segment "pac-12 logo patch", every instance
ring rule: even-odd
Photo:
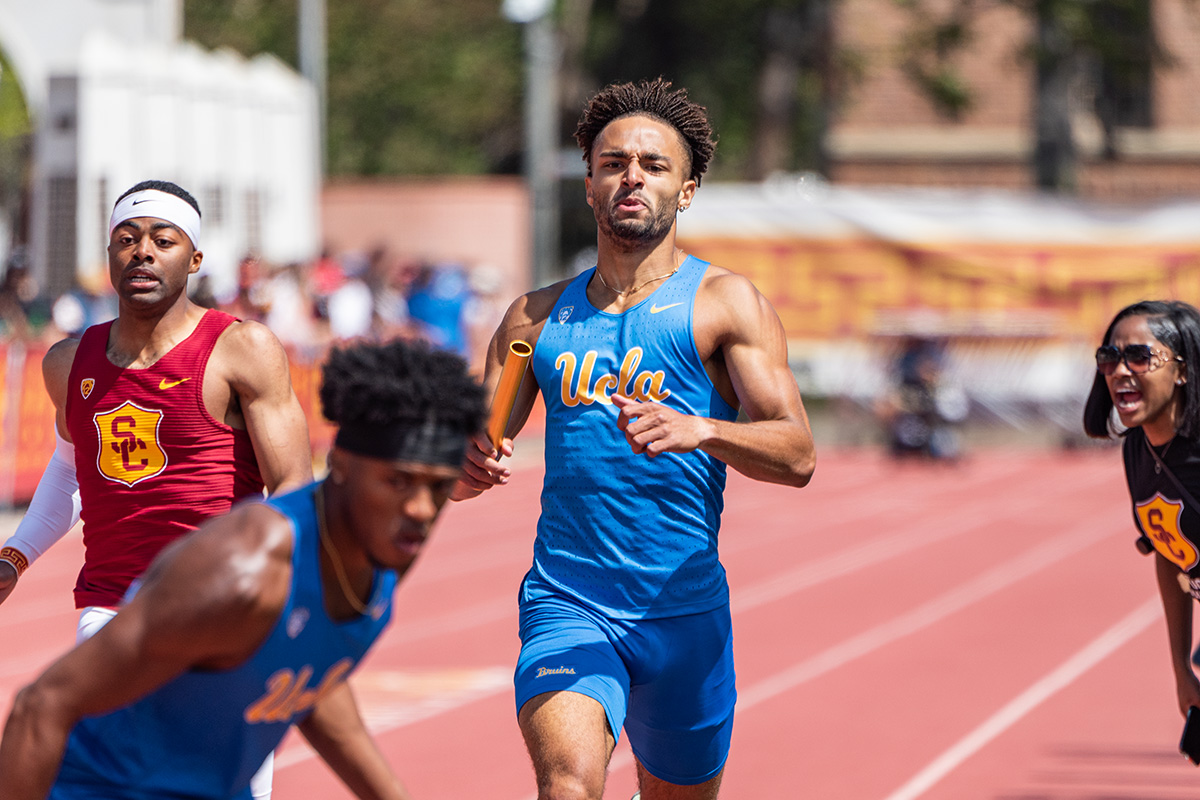
[[[1200,557],[1195,546],[1181,532],[1180,521],[1183,509],[1182,502],[1168,500],[1158,492],[1150,500],[1136,505],[1136,513],[1143,532],[1149,537],[1157,551],[1185,572],[1189,571],[1200,562]]]
[[[81,379],[80,387],[80,391],[83,398],[87,399],[93,391],[95,384],[95,380],[90,378]]]
[[[93,418],[99,437],[98,470],[107,479],[130,486],[159,474],[166,468],[167,457],[159,442],[159,426],[163,417],[162,411],[145,409],[131,402],[127,401],[111,411],[95,414]]]
[[[288,619],[286,626],[286,631],[289,638],[294,639],[301,633],[309,620],[310,614],[307,608],[300,607],[293,610]]]
[[[561,324],[565,323],[569,318],[573,311],[573,306],[565,306],[560,309],[558,315],[558,322]]]

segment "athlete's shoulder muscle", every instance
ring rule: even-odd
[[[761,334],[764,326],[772,329],[780,325],[777,314],[769,302],[748,278],[725,268],[713,265],[709,267],[701,283],[697,296],[694,314],[694,327],[697,345],[703,354],[711,353],[714,349],[732,341],[751,339]]]
[[[274,509],[260,502],[244,502],[227,515],[210,520],[193,534],[170,545],[148,569],[137,599],[150,604],[150,617],[161,629],[184,631],[195,647],[193,664],[210,668],[227,668],[239,663],[257,647],[274,623],[287,598],[293,537],[290,522]],[[164,635],[163,642],[176,641],[177,637]]]
[[[512,341],[520,339],[534,346],[545,323],[558,300],[570,282],[568,279],[522,295],[512,302],[493,336],[488,353],[489,366],[494,362],[498,365],[503,362],[503,357]]]
[[[240,321],[232,324],[222,332],[215,345],[204,375],[206,403],[213,409],[222,409],[229,391],[237,398],[235,402],[245,404],[260,398],[273,398],[280,401],[292,395],[290,371],[287,354],[282,344],[272,331],[261,323],[253,321]]]
[[[254,321],[239,321],[233,323],[222,332],[214,348],[209,364],[225,370],[261,375],[264,358],[270,365],[277,365],[276,362],[287,363],[285,351],[282,344],[273,332],[264,324]]]
[[[79,340],[67,338],[57,342],[49,348],[42,360],[42,367],[43,379],[47,392],[54,403],[59,409],[64,408],[70,372],[79,346]]]
[[[569,283],[569,279],[525,294],[515,300],[510,306],[500,327],[515,338],[524,338],[532,344],[559,299]]]

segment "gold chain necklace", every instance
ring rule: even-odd
[[[605,281],[598,267],[596,269],[596,274],[602,284],[610,291],[620,297],[623,297],[635,293],[642,288],[651,283],[669,278],[679,270],[679,264],[673,270],[663,275],[650,279],[639,284],[630,289],[623,291],[616,290]]]
[[[327,530],[323,496],[324,492],[324,484],[314,493],[316,510],[318,518],[318,530],[320,539],[331,561],[341,589],[346,600],[359,615],[366,615],[368,608],[353,591],[351,587],[340,558],[332,544]]]
[[[1164,461],[1167,454],[1176,437],[1174,435],[1166,444],[1162,452],[1158,454],[1159,458],[1155,460],[1155,470],[1156,474],[1161,473],[1162,467],[1161,461]],[[1147,437],[1146,441],[1149,446],[1149,441]]]

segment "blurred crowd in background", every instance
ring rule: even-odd
[[[422,260],[379,248],[369,252],[326,252],[311,262],[278,264],[247,255],[239,264],[236,290],[226,295],[215,295],[203,270],[189,281],[189,294],[194,302],[265,324],[280,338],[295,363],[306,367],[320,363],[331,343],[352,339],[421,338],[462,355],[477,374],[482,375],[487,345],[512,299],[504,294],[502,276],[490,265]],[[898,460],[955,463],[965,454],[964,432],[973,420],[992,430],[1040,430],[1039,436],[1077,447],[1080,439],[1075,423],[1082,390],[1056,418],[1045,403],[1033,403],[1023,416],[1015,408],[993,409],[986,386],[954,367],[953,338],[912,336],[879,340],[881,362],[855,360],[849,369],[872,388],[857,399],[817,390],[805,378],[806,362],[795,362],[811,413],[822,419],[821,439],[850,445],[877,444]],[[14,255],[0,284],[0,349],[15,341],[40,351],[64,337],[79,336],[88,327],[116,317],[118,300],[110,285],[79,285],[57,297],[40,292],[19,252]],[[594,263],[594,251],[583,251],[571,266],[574,274]],[[1013,370],[1027,371],[1017,352],[1001,351]],[[988,367],[1002,384],[1013,384],[1006,372]],[[1054,419],[1043,430],[1030,421]],[[973,396],[965,389],[974,382]]]
[[[381,248],[368,253],[324,253],[316,260],[304,263],[274,264],[249,255],[239,263],[236,292],[221,296],[214,294],[203,270],[189,281],[189,293],[194,302],[268,325],[295,357],[310,363],[318,360],[332,342],[360,338],[419,337],[464,356],[474,369],[481,370],[487,344],[509,301],[499,296],[502,276],[487,264],[437,263],[391,253]],[[47,346],[64,337],[80,335],[87,327],[116,317],[118,300],[111,286],[78,285],[70,291],[53,297],[41,292],[30,275],[22,253],[14,253],[0,286],[0,341],[18,340]]]

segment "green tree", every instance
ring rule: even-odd
[[[935,12],[928,0],[898,0],[910,11],[913,25],[906,43],[905,71],[944,115],[957,120],[970,108],[974,94],[955,68],[955,62],[975,36],[974,27],[984,9],[998,5],[1016,8],[1029,19],[1031,35],[1023,50],[1033,66],[1034,96],[1033,120],[1034,148],[1031,167],[1037,187],[1067,193],[1075,190],[1079,160],[1070,113],[1071,88],[1083,83],[1091,86],[1093,110],[1104,131],[1104,158],[1117,158],[1116,135],[1121,126],[1147,126],[1152,124],[1151,81],[1154,69],[1170,65],[1171,58],[1156,37],[1150,0],[957,0]]]
[[[717,2],[675,0],[560,0],[557,17],[563,42],[562,141],[569,144],[580,110],[591,94],[608,83],[662,76],[689,90],[690,97],[708,108],[719,142],[709,175],[716,180],[759,180],[775,172],[826,171],[825,139],[830,117],[844,84],[858,73],[854,53],[835,49],[832,26],[836,0],[724,0]],[[567,257],[595,245],[594,219],[579,187],[571,185],[563,193],[562,244]]]
[[[759,178],[778,170],[824,169],[824,135],[840,80],[853,60],[832,50],[832,13],[836,0],[728,0],[698,3],[688,0],[557,0],[553,12],[562,52],[562,142],[568,146],[578,111],[591,93],[609,82],[663,75],[690,89],[694,98],[708,105],[721,139],[713,174],[728,179]],[[500,16],[501,0],[340,0],[328,2],[328,163],[331,174],[433,174],[518,171],[521,165],[523,64],[521,29]],[[296,65],[296,0],[185,0],[185,35],[210,47],[227,46],[247,55],[268,51]]]
[[[614,80],[633,80],[661,75],[688,89],[692,98],[707,105],[721,140],[713,167],[714,176],[729,179],[758,179],[776,171],[825,170],[824,141],[830,115],[844,76],[853,74],[851,54],[834,50],[832,30],[835,0],[724,0],[718,4],[683,0],[563,0],[566,20],[584,16],[568,10],[583,3],[591,12],[585,47],[571,47],[572,37],[579,39],[578,24],[567,26],[567,59],[578,49],[578,62],[564,64],[568,87],[563,109],[576,113],[590,92]]]
[[[452,4],[427,0],[338,0],[328,3],[327,165],[331,175],[462,174],[517,171],[521,162],[521,59],[520,30],[502,18],[498,0],[456,0]],[[247,55],[268,51],[294,67],[297,62],[297,0],[185,0],[185,36],[211,48],[228,47]]]
[[[28,174],[32,143],[32,129],[29,113],[15,73],[4,55],[0,52],[0,214],[6,218],[18,241],[25,241],[27,232],[22,229],[23,214],[22,209],[28,195]]]

